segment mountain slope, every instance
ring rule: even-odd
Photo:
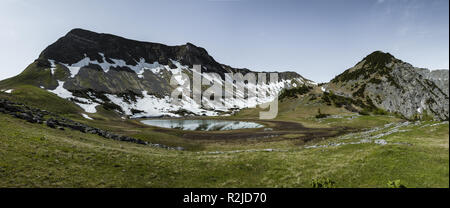
[[[179,46],[167,46],[162,44],[136,41],[108,34],[102,34],[80,29],[74,29],[51,45],[40,54],[38,59],[17,76],[0,82],[0,89],[13,88],[14,86],[31,85],[45,89],[65,99],[69,99],[84,109],[87,113],[95,113],[98,106],[118,112],[124,115],[136,117],[147,116],[206,115],[212,116],[242,108],[248,107],[243,98],[237,98],[233,100],[236,105],[231,108],[214,106],[209,99],[203,98],[208,107],[203,107],[189,99],[181,105],[173,105],[170,96],[174,88],[170,83],[172,77],[181,82],[189,81],[182,78],[181,73],[186,74],[192,80],[194,71],[192,69],[193,65],[202,65],[202,73],[215,73],[219,74],[219,79],[203,74],[203,78],[210,80],[218,80],[224,87],[226,74],[239,72],[245,74],[253,71],[235,68],[217,62],[210,56],[206,50],[189,43]],[[278,82],[258,86],[257,91],[268,90],[266,95],[252,104],[252,106],[272,100],[281,89],[303,84],[312,85],[313,83],[294,72],[284,72],[279,74]],[[232,83],[236,89],[238,94],[245,95],[243,87]],[[204,91],[208,86],[203,86]]]
[[[359,100],[367,105],[386,110],[390,112],[398,113],[407,118],[422,118],[431,117],[441,120],[448,120],[449,116],[448,75],[448,70],[434,71],[430,72],[429,70],[416,68],[411,65],[396,58],[390,54],[376,51],[365,58],[353,67],[336,77],[325,87],[327,91],[331,91],[335,94]]]

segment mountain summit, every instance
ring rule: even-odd
[[[375,51],[364,58],[363,61],[368,64],[372,66],[383,66],[396,59],[395,58],[395,57],[389,53],[385,53],[381,51]]]
[[[46,60],[53,60],[70,65],[76,63],[86,57],[89,57],[92,61],[96,61],[102,63],[104,59],[109,63],[114,64],[113,59],[119,59],[124,61],[128,65],[136,65],[141,59],[148,63],[152,63],[157,62],[163,65],[167,65],[171,64],[170,60],[177,60],[183,65],[192,66],[195,64],[200,64],[206,67],[209,72],[223,72],[221,64],[217,63],[208,53],[204,48],[198,47],[190,43],[179,46],[169,46],[157,43],[144,42],[126,39],[118,36],[107,34],[101,34],[81,29],[73,29],[66,35],[48,47],[40,54],[39,59]]]

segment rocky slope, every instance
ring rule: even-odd
[[[365,58],[353,67],[340,74],[324,87],[324,90],[333,92],[334,94],[350,98],[358,101],[355,103],[362,103],[366,106],[371,106],[375,108],[383,109],[389,112],[401,114],[403,116],[410,119],[431,117],[440,120],[449,120],[449,89],[448,70],[440,70],[432,71],[414,67],[410,64],[402,61],[387,53],[376,51]]]
[[[97,112],[96,107],[100,105],[109,110],[113,110],[125,115],[135,117],[152,116],[205,115],[212,116],[231,112],[237,109],[247,107],[247,103],[241,98],[235,98],[233,107],[217,107],[210,103],[209,99],[203,98],[208,107],[201,106],[189,99],[180,105],[174,105],[169,97],[174,89],[170,84],[171,76],[181,83],[189,80],[182,79],[181,72],[192,78],[193,74],[192,65],[202,65],[202,73],[215,73],[219,75],[218,79],[206,75],[202,77],[211,80],[218,80],[224,87],[226,73],[234,73],[239,72],[246,75],[251,70],[234,68],[217,62],[210,56],[206,50],[189,43],[179,46],[167,46],[162,44],[136,41],[108,34],[102,34],[80,29],[74,29],[51,45],[40,54],[39,58],[19,75],[10,79],[0,82],[0,87],[12,87],[17,84],[24,84],[33,85],[47,90],[63,98],[72,100],[90,114]],[[270,101],[284,88],[313,83],[294,72],[280,72],[278,82],[265,84],[257,87],[258,92],[268,91],[263,98],[255,100],[254,105]],[[246,94],[242,87],[232,83],[236,89],[238,94]],[[207,85],[201,89],[207,89]]]

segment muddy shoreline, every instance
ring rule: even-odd
[[[324,139],[339,136],[348,133],[355,132],[358,130],[346,127],[324,128],[308,128],[297,122],[267,120],[245,119],[212,118],[198,117],[194,118],[190,117],[188,118],[174,118],[180,120],[215,120],[238,121],[243,121],[259,123],[264,125],[264,128],[252,129],[247,129],[224,131],[185,131],[174,129],[170,129],[154,127],[154,131],[170,134],[176,134],[185,139],[192,140],[221,141],[240,141],[253,140],[270,141],[293,140],[297,140],[303,143],[319,139]],[[138,119],[139,121],[146,120],[152,120],[150,119]],[[287,135],[291,135],[289,138],[283,137]]]

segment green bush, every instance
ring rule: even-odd
[[[350,98],[345,97],[337,95],[330,91],[330,93],[324,92],[322,99],[324,103],[330,106],[333,104],[337,107],[339,108],[342,107],[346,107],[351,108],[349,107],[353,104],[357,104],[356,101]]]
[[[376,115],[386,115],[390,114],[386,111],[382,109],[377,108],[373,110],[373,113]]]
[[[401,180],[396,180],[394,181],[388,181],[387,185],[389,189],[390,188],[407,188],[403,183],[402,185]]]
[[[366,110],[368,109],[364,109],[358,113],[361,115],[370,115],[370,111]]]
[[[327,178],[323,179],[313,179],[311,183],[312,188],[336,188],[335,186],[335,182]]]
[[[320,119],[321,118],[325,118],[331,115],[329,114],[322,114],[320,108],[318,110],[318,115],[316,115],[316,118]]]
[[[312,90],[312,87],[304,85],[303,86],[295,88],[288,89],[284,89],[281,93],[280,92],[279,99],[282,100],[286,98],[296,98],[298,94],[299,95],[303,95],[306,94]]]

